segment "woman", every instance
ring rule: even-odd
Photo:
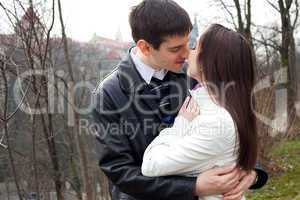
[[[174,122],[173,127],[162,130],[159,135],[147,148],[144,154],[142,169],[142,173],[146,176],[160,176],[173,175],[196,176],[200,173],[216,166],[221,166],[235,163],[241,168],[249,172],[255,166],[257,155],[257,137],[255,116],[252,111],[254,104],[251,93],[254,83],[253,55],[249,44],[240,34],[224,27],[218,24],[213,24],[208,29],[201,37],[196,50],[191,52],[189,62],[188,75],[197,80],[200,86],[191,91],[191,99],[187,98]],[[210,196],[198,198],[208,200],[221,199],[221,196]]]

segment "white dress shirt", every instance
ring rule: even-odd
[[[154,77],[160,80],[163,80],[168,71],[164,69],[158,70],[156,70],[150,66],[144,63],[141,59],[137,53],[137,49],[136,47],[132,49],[130,53],[132,59],[135,65],[137,70],[146,83],[149,84],[152,78],[153,77]]]
[[[239,143],[238,143],[234,121],[228,111],[215,103],[209,95],[205,87],[201,87],[194,90],[190,91],[192,97],[198,105],[201,113],[191,122],[181,116],[177,116],[172,127],[170,128],[163,129],[147,148],[144,154],[142,168],[142,175],[154,177],[158,176],[177,175],[190,176],[194,177],[203,172],[216,166],[222,166],[236,163],[237,161]],[[218,200],[223,199],[218,195],[213,196],[199,197],[199,200]]]

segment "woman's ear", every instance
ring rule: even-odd
[[[136,45],[140,50],[143,54],[143,55],[148,56],[150,53],[152,47],[151,46],[147,41],[143,40],[139,40],[137,43],[137,45]]]

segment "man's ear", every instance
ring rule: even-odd
[[[147,41],[143,40],[139,40],[137,43],[137,45],[136,45],[145,56],[148,56],[150,54],[152,47]]]

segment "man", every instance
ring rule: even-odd
[[[203,196],[215,194],[223,194],[226,199],[238,200],[248,188],[260,188],[267,182],[267,174],[259,167],[246,176],[242,176],[243,172],[233,166],[212,169],[199,175],[197,178],[173,176],[155,178],[142,176],[141,166],[145,149],[158,134],[161,129],[171,124],[188,92],[189,87],[193,87],[193,81],[188,80],[183,65],[189,54],[188,44],[189,36],[192,26],[188,14],[181,7],[171,0],[145,0],[131,10],[129,19],[133,38],[136,43],[136,47],[130,50],[129,54],[107,78],[100,84],[95,92],[96,107],[93,111],[93,119],[98,125],[97,145],[99,156],[99,165],[109,179],[110,192],[113,200],[121,199],[136,200],[150,200],[165,199],[180,200],[184,199],[191,200]]]

